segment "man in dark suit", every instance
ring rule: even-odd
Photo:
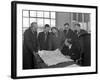
[[[47,24],[45,24],[44,29],[44,31],[39,33],[38,37],[39,47],[40,50],[49,50],[49,40],[50,34],[49,29],[50,31],[50,26]]]
[[[64,30],[65,40],[66,42],[66,38],[68,42],[69,40],[68,44],[70,41],[71,46],[72,45],[70,49],[69,50],[69,46],[64,43],[64,45],[62,49],[63,50],[61,50],[64,55],[68,55],[72,57],[73,57],[74,54],[74,59],[78,59],[80,56],[79,57],[80,53],[79,55],[80,51],[80,48],[78,40],[78,37],[76,33],[72,30],[71,29],[69,25],[69,23],[65,23],[64,26]],[[72,53],[73,53],[73,54],[72,55]]]
[[[37,33],[37,24],[38,23],[34,22],[30,24],[32,25],[24,32],[24,36],[23,47],[23,69],[32,69],[36,68],[36,64],[35,55],[38,50],[38,46]]]
[[[71,59],[75,60],[75,61],[79,59],[80,57],[80,48],[79,50],[76,46],[76,44],[72,44],[72,41],[70,39],[66,39],[65,42],[64,47],[63,45],[63,49],[65,49],[65,52],[70,54],[68,54],[71,58]],[[67,54],[66,53],[66,55],[67,55]]]
[[[75,24],[75,26],[76,32],[78,36],[81,49],[81,65],[84,66],[90,66],[91,64],[91,51],[90,46],[91,40],[90,42],[91,37],[89,33],[85,30],[81,29],[81,28],[80,24]]]
[[[50,37],[49,41],[50,39],[49,45],[50,43],[49,47],[50,45],[50,50],[53,50],[60,49],[60,51],[65,40],[64,38],[64,34],[61,30],[60,32],[57,27],[52,27],[51,29],[51,33]]]

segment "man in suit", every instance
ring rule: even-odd
[[[91,42],[90,39],[91,37],[89,33],[85,30],[81,29],[81,28],[80,24],[75,24],[75,29],[78,36],[81,49],[81,65],[84,66],[90,66],[91,64],[91,55],[90,42]]]
[[[69,23],[66,23],[64,24],[64,35],[65,35],[65,42],[63,46],[62,50],[61,50],[64,55],[68,55],[71,56],[74,59],[78,59],[80,57],[80,54],[79,53],[80,53],[80,46],[79,46],[78,37],[76,33],[75,34],[73,30],[71,30],[71,28],[70,28]],[[69,49],[69,45],[66,45],[66,39],[68,42],[67,42],[69,44],[71,45]],[[73,57],[74,56],[74,58]],[[70,43],[69,43],[70,42]]]
[[[44,31],[39,33],[38,38],[39,46],[39,50],[49,50],[49,38],[50,34],[49,29],[50,31],[50,26],[47,24],[45,24],[44,29]]]
[[[73,42],[71,43],[75,43],[76,40],[77,42],[78,37],[76,33],[72,30],[69,24],[70,23],[65,23],[64,25],[64,29],[65,39],[69,39]]]
[[[64,40],[64,35],[62,31],[59,31],[57,27],[52,27],[51,30],[50,41],[49,42],[50,50],[53,50],[60,49],[60,51],[63,44],[65,39]]]
[[[24,36],[23,47],[23,69],[32,69],[36,68],[36,64],[35,55],[38,50],[38,46],[37,33],[37,24],[38,23],[34,22],[30,24],[32,25],[24,32]]]

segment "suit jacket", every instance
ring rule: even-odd
[[[71,58],[74,60],[80,59],[80,48],[76,47],[78,45],[75,44],[74,43],[69,51]]]
[[[86,31],[82,29],[81,29],[79,33],[77,33],[78,36],[81,49],[81,53],[85,52],[84,51],[84,43],[83,45],[84,40],[84,36],[88,34],[87,31]]]
[[[37,36],[37,32],[31,32],[33,31],[29,28],[30,29],[27,29],[24,33],[23,47],[23,68],[26,69],[30,69],[35,68],[35,65],[36,61],[35,63],[36,59],[35,61],[35,55],[34,57],[33,52],[37,52],[38,50],[38,45]]]
[[[83,30],[80,30],[79,34],[78,32],[80,45],[81,47],[81,51],[82,65],[85,66],[90,66],[91,62],[91,46],[90,48],[91,44],[90,46],[91,40],[90,42],[91,36],[88,32],[87,34],[87,31]]]
[[[65,45],[64,45],[61,51],[64,55],[70,56],[73,60],[79,59],[80,57],[80,49],[77,47],[76,46],[74,43],[69,50],[69,47]]]
[[[60,49],[62,46],[64,42],[65,38],[63,32],[59,31],[58,32],[58,36],[57,36],[53,33],[51,33],[49,44],[50,46],[50,50],[54,50],[58,48]]]
[[[49,50],[49,42],[50,32],[46,33],[44,32],[40,32],[38,36],[38,42],[40,51],[41,50]]]
[[[78,39],[78,37],[76,33],[70,29],[68,31],[64,30],[65,40],[66,38],[71,39],[72,44],[76,42]]]
[[[61,50],[63,54],[68,55],[71,54],[72,52],[75,52],[76,54],[76,56],[78,51],[80,51],[80,44],[79,44],[78,35],[70,29],[67,32],[64,29],[65,39],[69,38],[68,39],[71,39],[71,44],[72,44],[71,50],[69,51],[68,47],[64,45],[62,50]],[[77,50],[75,51],[75,50]],[[76,51],[77,51],[77,52]],[[80,52],[79,53],[80,53]],[[71,56],[71,55],[70,56]]]
[[[86,34],[88,35],[84,35],[84,42],[83,40],[84,47],[84,51],[82,56],[83,60],[83,64],[81,65],[86,66],[90,66],[91,64],[91,40],[90,42],[91,37],[90,34]]]

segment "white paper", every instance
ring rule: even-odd
[[[71,65],[65,67],[79,67],[79,65],[75,64],[73,64]]]
[[[67,57],[62,54],[59,49],[54,50],[56,51],[47,51],[43,50],[38,52],[39,55],[45,63],[46,64],[49,66],[58,64],[59,63],[71,61],[74,61],[71,59],[70,58],[68,55]]]

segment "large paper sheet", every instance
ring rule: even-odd
[[[74,61],[68,57],[64,56],[60,51],[58,48],[57,50],[53,51],[47,51],[43,50],[38,52],[39,55],[45,63],[46,64],[49,66],[58,64],[59,63],[71,61]]]
[[[76,64],[73,64],[71,65],[65,67],[80,67],[80,66]]]

